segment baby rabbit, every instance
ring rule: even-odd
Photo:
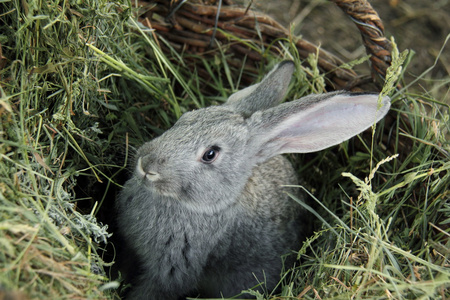
[[[259,83],[232,94],[224,105],[200,109],[185,113],[172,128],[159,137],[145,144],[137,151],[135,170],[132,177],[124,186],[117,203],[119,229],[140,263],[135,269],[141,271],[138,280],[128,294],[128,299],[180,299],[187,296],[213,297],[232,296],[263,282],[269,291],[279,282],[283,264],[281,256],[299,248],[303,235],[302,230],[308,222],[298,204],[287,193],[296,194],[298,189],[282,186],[297,184],[295,173],[290,163],[279,154],[318,151],[342,142],[363,131],[381,119],[389,111],[390,99],[386,96],[378,104],[378,95],[337,92],[309,96],[290,102],[279,104],[286,93],[295,68],[292,60],[280,63]]]

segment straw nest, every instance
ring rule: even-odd
[[[371,69],[361,75],[352,70],[353,62],[345,62],[323,49],[292,34],[268,15],[225,1],[138,1],[133,8],[129,2],[73,1],[46,0],[39,2],[4,1],[0,17],[0,147],[0,296],[39,299],[116,299],[119,293],[115,263],[115,247],[121,244],[112,237],[114,221],[114,198],[128,175],[127,170],[133,148],[170,127],[183,112],[204,106],[222,103],[235,89],[253,83],[282,57],[294,59],[297,68],[295,81],[300,83],[292,86],[289,97],[340,89],[381,91],[392,96],[394,107],[386,120],[378,124],[374,135],[369,134],[327,151],[296,157],[301,163],[298,168],[316,198],[316,219],[320,224],[319,231],[306,241],[299,254],[303,263],[289,275],[283,292],[287,297],[308,298],[442,298],[449,297],[450,278],[448,253],[450,213],[448,186],[450,179],[448,132],[448,108],[426,92],[420,93],[396,88],[406,56],[385,38],[380,18],[367,1],[333,1],[355,22],[370,57]]]
[[[348,0],[337,0],[333,1],[351,18],[357,27],[362,37],[362,41],[370,57],[372,69],[372,76],[358,74],[352,70],[340,59],[334,55],[303,39],[292,35],[289,29],[283,27],[269,15],[252,10],[250,6],[246,7],[235,5],[230,1],[225,1],[220,5],[219,1],[141,1],[137,4],[141,8],[139,16],[142,23],[149,28],[154,29],[160,40],[159,45],[168,53],[173,50],[178,52],[192,54],[191,58],[184,61],[192,68],[199,68],[198,57],[210,58],[220,53],[225,55],[227,63],[238,71],[244,70],[254,74],[258,73],[261,63],[265,63],[268,53],[278,55],[284,51],[281,41],[291,40],[300,56],[295,58],[304,61],[312,54],[317,56],[319,70],[327,75],[327,89],[332,90],[346,89],[351,90],[368,90],[367,83],[384,79],[391,60],[391,43],[384,35],[384,27],[378,15],[368,1]],[[243,81],[247,84],[255,80],[244,73]],[[200,75],[204,77],[209,76],[205,70],[199,70]],[[357,34],[356,29],[352,34]]]

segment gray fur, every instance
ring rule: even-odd
[[[298,204],[288,196],[287,192],[296,195],[298,190],[281,186],[297,184],[295,173],[290,163],[279,154],[293,152],[312,152],[337,144],[364,130],[382,118],[389,110],[389,97],[382,98],[382,108],[377,107],[377,95],[354,95],[344,92],[338,92],[309,96],[295,101],[279,104],[286,92],[294,69],[293,62],[281,62],[259,83],[232,95],[226,104],[185,113],[172,128],[159,137],[143,145],[136,154],[136,169],[131,179],[126,183],[117,203],[119,228],[127,243],[136,254],[142,273],[128,295],[130,299],[177,299],[187,296],[217,297],[235,295],[264,281],[268,290],[273,289],[279,280],[282,267],[282,255],[299,248],[307,222]],[[204,151],[213,145],[221,148],[216,161],[208,164],[201,161]]]

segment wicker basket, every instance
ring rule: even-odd
[[[383,79],[390,64],[391,54],[391,44],[384,36],[384,28],[378,15],[366,0],[333,0],[353,21],[361,33],[366,50],[371,56],[372,76],[362,76],[353,71],[338,67],[344,63],[341,59],[303,39],[293,37],[289,31],[268,15],[254,11],[248,8],[234,5],[229,1],[201,0],[180,1],[158,0],[142,0],[137,4],[141,7],[140,21],[146,26],[154,30],[156,36],[164,39],[170,46],[160,42],[161,49],[169,52],[171,48],[181,52],[210,57],[216,55],[220,51],[225,52],[228,64],[235,67],[237,72],[241,72],[243,62],[245,62],[242,83],[251,84],[255,79],[248,74],[257,73],[258,68],[264,61],[264,56],[258,51],[248,46],[250,42],[258,47],[276,53],[282,51],[281,47],[275,42],[279,39],[287,39],[294,40],[300,56],[303,60],[311,53],[318,53],[318,65],[322,72],[326,74],[328,90],[346,89],[351,90],[378,90],[377,85],[373,85],[377,78]],[[201,66],[197,65],[194,56],[186,58],[185,63],[196,69],[199,75],[206,78],[208,74]],[[368,82],[372,83],[372,87],[367,87]]]

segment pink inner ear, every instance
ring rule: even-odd
[[[389,98],[383,100],[384,106],[378,111],[378,95],[361,95],[355,96],[340,94],[323,101],[318,102],[309,106],[305,109],[299,112],[290,114],[280,123],[273,129],[278,132],[272,142],[276,143],[280,143],[277,148],[280,149],[280,153],[298,152],[303,153],[318,151],[340,143],[360,133],[381,119],[387,112],[389,108]]]

